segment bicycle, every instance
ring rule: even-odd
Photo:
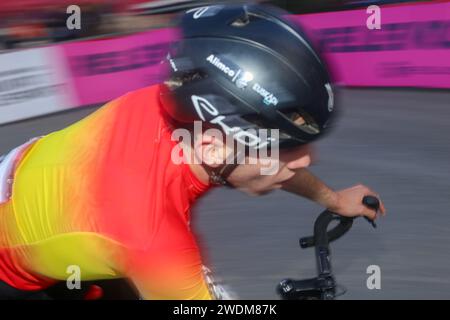
[[[300,247],[303,249],[315,247],[316,264],[318,276],[314,278],[305,279],[301,280],[285,279],[280,282],[276,289],[282,300],[333,300],[344,293],[336,294],[337,285],[332,270],[329,243],[338,239],[348,232],[351,228],[355,218],[342,217],[328,210],[324,210],[317,218],[314,225],[314,235],[300,238]],[[365,196],[362,201],[364,205],[377,211],[380,204],[378,198],[371,196]],[[340,222],[328,232],[327,229],[331,222],[336,220]],[[375,228],[377,227],[375,223],[367,218],[364,218]]]

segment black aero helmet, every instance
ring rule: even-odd
[[[161,100],[165,110],[176,122],[188,124],[198,120],[209,126],[218,128],[250,147],[258,148],[269,144],[279,144],[280,148],[297,146],[313,141],[326,132],[335,111],[333,91],[328,71],[299,26],[290,22],[282,16],[287,13],[266,5],[250,4],[252,5],[217,5],[192,9],[187,11],[182,18],[180,28],[182,35],[181,39],[172,45],[166,60],[170,73],[169,80],[162,86]],[[258,129],[278,129],[279,136],[275,140],[273,134],[262,136],[258,133]]]

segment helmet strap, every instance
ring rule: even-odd
[[[224,186],[233,187],[227,180],[228,178],[231,174],[238,166],[239,165],[236,160],[240,154],[239,152],[238,152],[233,155],[233,161],[229,164],[225,164],[218,168],[212,168],[209,166],[204,166],[207,171],[209,175],[209,180],[211,184],[216,185],[220,185]]]

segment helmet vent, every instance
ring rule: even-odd
[[[241,28],[247,26],[250,22],[250,20],[248,14],[244,14],[246,15],[235,20],[231,23],[231,26],[238,28]]]
[[[292,112],[286,112],[288,113],[279,112],[282,116],[286,118],[293,124],[297,127],[310,134],[316,134],[320,133],[320,131],[317,125],[311,116],[304,112],[300,114],[297,110]]]
[[[173,75],[169,80],[165,81],[165,84],[172,90],[174,90],[184,85],[185,84],[200,80],[202,80],[208,77],[208,75],[204,72],[200,70],[194,70],[189,72],[185,72],[180,74]]]

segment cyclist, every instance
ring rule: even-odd
[[[329,129],[335,112],[331,81],[325,66],[299,27],[291,23],[276,10],[261,5],[208,6],[190,10],[183,16],[181,24],[182,37],[171,49],[165,61],[171,74],[164,83],[129,93],[107,104],[86,118],[64,129],[33,140],[9,153],[0,165],[0,177],[4,176],[0,194],[0,256],[0,297],[23,297],[34,294],[74,275],[84,280],[128,278],[144,299],[217,299],[217,291],[207,283],[198,246],[189,225],[191,204],[214,185],[228,185],[257,196],[279,188],[308,198],[338,213],[348,216],[365,216],[374,220],[378,214],[360,204],[363,196],[376,194],[367,187],[360,185],[334,192],[305,168],[311,163],[312,154],[310,144]],[[266,157],[257,157],[250,151],[261,150],[268,146],[279,151],[272,174],[261,174]],[[178,132],[192,134],[195,139],[179,142],[173,135]],[[219,129],[229,139],[225,141],[210,133],[213,128]],[[266,138],[258,129],[271,129]],[[174,153],[189,161],[175,161]],[[199,120],[203,126],[201,131],[194,129]],[[236,142],[245,148],[231,148]],[[237,162],[242,157],[246,163]]]

